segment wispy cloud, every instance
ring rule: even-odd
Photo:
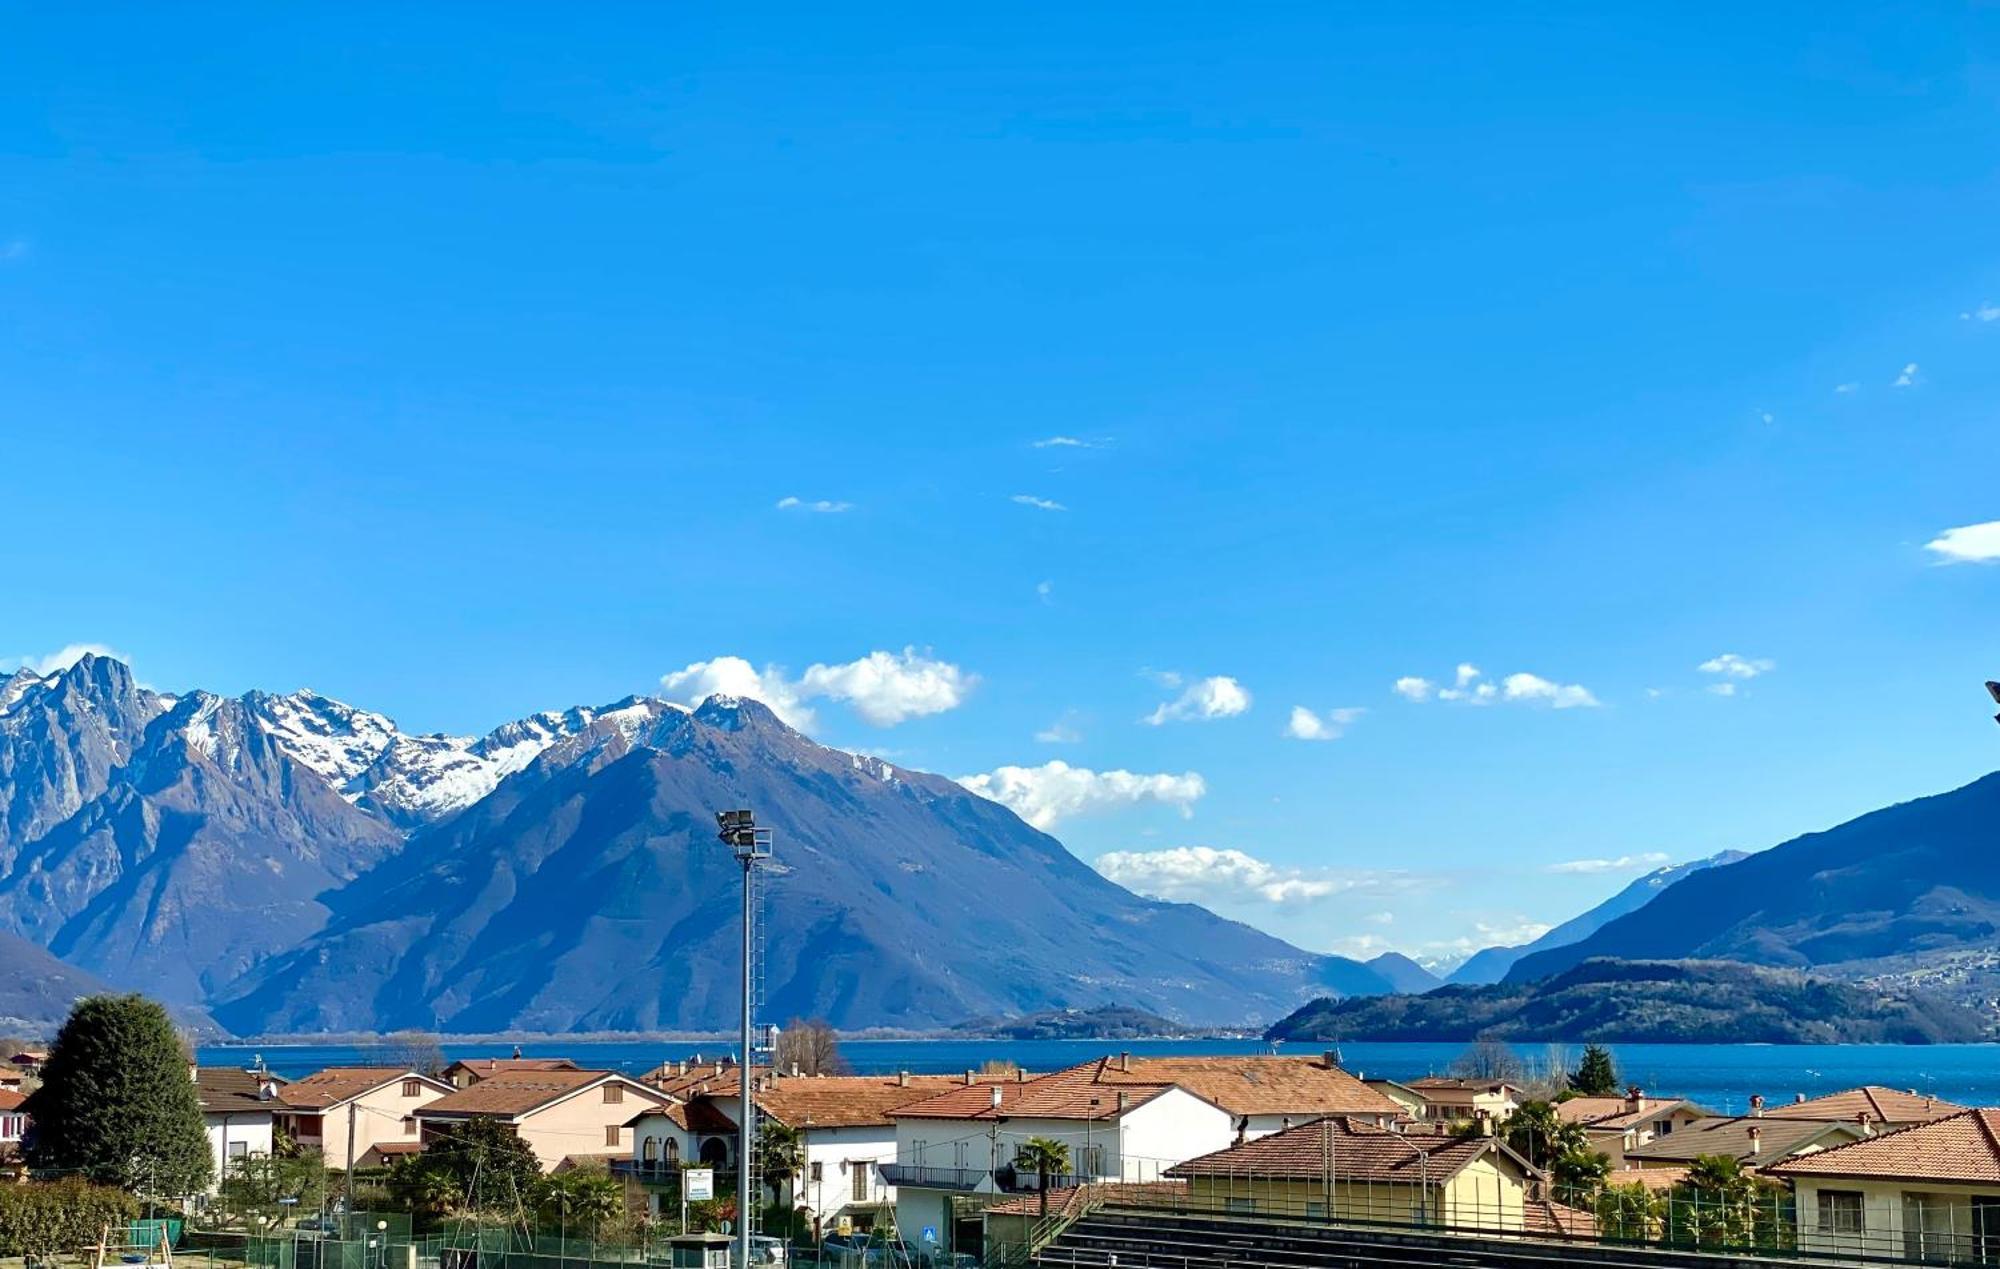
[[[1565,684],[1526,672],[1511,673],[1496,681],[1487,679],[1478,667],[1470,663],[1461,663],[1456,667],[1452,686],[1440,688],[1432,680],[1418,676],[1404,676],[1392,684],[1392,690],[1407,700],[1422,703],[1433,700],[1475,706],[1509,703],[1547,706],[1555,709],[1594,708],[1602,704],[1588,689],[1578,684]]]
[[[1983,301],[1975,308],[1967,311],[1963,311],[1959,314],[1960,320],[1975,321],[1986,323],[2000,321],[2000,306],[1990,301]]]
[[[2000,560],[2000,520],[1949,528],[1925,545],[1925,549],[1933,553],[1944,563],[1991,563]]]
[[[1895,388],[1910,388],[1921,382],[1918,363],[1911,362],[1906,364],[1899,374],[1892,382],[1891,386]]]
[[[959,777],[958,782],[974,793],[1005,805],[1035,828],[1047,830],[1066,818],[1149,802],[1171,806],[1190,818],[1194,803],[1206,793],[1205,779],[1197,772],[1144,774],[1123,770],[1097,771],[1054,760],[1036,767],[1002,766],[991,772]]]
[[[1235,678],[1228,676],[1211,676],[1191,683],[1175,700],[1161,704],[1141,721],[1158,727],[1170,721],[1210,721],[1242,714],[1252,706],[1251,693]]]
[[[1331,710],[1322,715],[1304,706],[1294,706],[1290,714],[1285,733],[1289,738],[1308,741],[1328,741],[1340,738],[1351,725],[1365,714],[1365,709],[1358,707],[1344,707]]]
[[[1347,893],[1391,893],[1421,885],[1419,878],[1393,871],[1305,869],[1275,865],[1238,849],[1203,846],[1184,846],[1151,851],[1113,851],[1099,857],[1093,864],[1102,875],[1142,895],[1173,901],[1227,902],[1293,905]]]
[[[848,501],[822,500],[807,501],[795,496],[788,496],[781,499],[775,504],[778,510],[797,510],[825,514],[836,514],[850,511],[854,504]]]
[[[1053,603],[1053,581],[1045,579],[1037,583],[1035,590],[1038,600],[1045,605]]]
[[[1843,395],[1855,393],[1859,390],[1860,386],[1859,382],[1843,382],[1835,386],[1834,393]]]
[[[1063,512],[1069,509],[1063,504],[1054,500],[1030,494],[1016,494],[1011,496],[1011,502],[1043,511],[1056,512]]]
[[[661,677],[662,690],[670,697],[693,704],[716,694],[760,700],[789,725],[803,729],[812,726],[816,715],[806,702],[819,698],[842,701],[873,726],[885,727],[958,707],[979,681],[977,676],[910,646],[899,653],[877,650],[851,662],[835,664],[816,663],[794,680],[776,665],[759,669],[740,656],[723,656],[696,662]]]
[[[1047,744],[1071,744],[1080,743],[1083,738],[1081,731],[1075,721],[1075,711],[1065,711],[1063,716],[1048,726],[1036,732],[1034,738],[1037,742]]]
[[[13,668],[25,668],[42,677],[68,668],[87,655],[111,658],[130,664],[131,658],[106,644],[94,642],[79,642],[66,645],[56,651],[43,654],[31,654],[9,659],[0,658],[0,669]]]
[[[1646,852],[1609,858],[1588,858],[1565,861],[1547,865],[1544,871],[1555,874],[1598,874],[1660,867],[1670,861],[1670,856],[1660,852]]]
[[[1099,440],[1082,438],[1066,435],[1055,435],[1032,442],[1033,447],[1038,449],[1059,448],[1093,449],[1102,448],[1106,442]]]
[[[1768,658],[1748,658],[1732,652],[1726,652],[1702,662],[1697,668],[1700,672],[1732,679],[1748,680],[1777,669],[1775,660]]]

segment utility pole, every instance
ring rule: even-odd
[[[343,1183],[344,1205],[343,1236],[351,1241],[353,1235],[355,1146],[358,1098],[349,1100],[346,1151],[346,1165]]]
[[[753,1036],[755,1000],[756,908],[756,866],[771,857],[772,830],[757,828],[750,809],[717,812],[718,837],[731,848],[742,868],[742,997],[739,1127],[737,1269],[749,1269],[751,1253],[751,1213],[759,1197],[754,1192],[752,1154],[755,1147],[754,1059]]]

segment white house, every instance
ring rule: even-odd
[[[1234,1118],[1236,1139],[1251,1140],[1323,1117],[1338,1116],[1372,1127],[1389,1128],[1409,1115],[1404,1105],[1341,1068],[1333,1052],[1316,1055],[1236,1055],[1137,1057],[1125,1052],[1094,1063],[1093,1082],[1115,1088],[1121,1085],[1174,1084],[1227,1110]]]
[[[1214,1103],[1174,1083],[1142,1083],[1128,1077],[1114,1083],[1100,1082],[1097,1062],[1031,1080],[982,1084],[975,1081],[890,1112],[896,1126],[896,1163],[881,1166],[882,1177],[897,1188],[895,1207],[900,1235],[914,1242],[934,1244],[940,1251],[979,1251],[981,1234],[980,1204],[997,1195],[1036,1188],[1042,1179],[1014,1163],[1017,1154],[1030,1139],[1051,1139],[1067,1148],[1072,1172],[1049,1178],[1052,1186],[1086,1180],[1154,1181],[1173,1164],[1228,1147],[1236,1137],[1236,1117]]]
[[[1877,1136],[1868,1136],[1777,1162],[1767,1173],[1795,1186],[1798,1249],[1820,1255],[1886,1257],[1938,1263],[1991,1263],[2000,1256],[2000,1109],[1972,1109]]]
[[[273,1153],[275,1114],[285,1108],[278,1098],[281,1081],[267,1072],[228,1067],[193,1067],[191,1071],[207,1132],[214,1173],[209,1192],[216,1192],[234,1162],[247,1158],[267,1156]]]

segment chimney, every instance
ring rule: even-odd
[[[1025,1068],[1015,1067],[1016,1083],[1025,1083],[1028,1077]]]
[[[968,1088],[976,1084],[976,1072],[969,1068],[964,1071],[964,1083]]]
[[[1643,1089],[1633,1084],[1626,1091],[1626,1105],[1629,1113],[1643,1113],[1647,1108],[1648,1100]]]
[[[1335,1050],[1328,1050],[1323,1053],[1322,1058],[1323,1065],[1330,1070],[1339,1069],[1339,1053]]]
[[[1762,1147],[1761,1138],[1761,1127],[1753,1124],[1748,1130],[1748,1154],[1752,1159],[1760,1156]]]
[[[1805,1104],[1808,1099],[1803,1092],[1795,1092],[1794,1105],[1800,1105]]]
[[[713,1071],[715,1076],[720,1077],[724,1071],[724,1064],[718,1060],[713,1065]]]
[[[995,1083],[990,1088],[990,1104],[993,1109],[997,1110],[1001,1108],[1003,1097],[1001,1084]]]
[[[798,1063],[794,1062],[791,1069],[790,1073],[792,1077],[797,1078],[801,1076],[802,1072]]]
[[[1868,1111],[1864,1110],[1857,1113],[1856,1120],[1864,1136],[1872,1137],[1874,1133],[1872,1117]]]
[[[909,1087],[910,1081],[910,1073],[906,1070],[899,1070],[897,1074],[897,1083],[899,1087]]]
[[[1119,1089],[1116,1095],[1116,1110],[1118,1114],[1122,1116],[1126,1111],[1128,1094],[1125,1090]]]
[[[259,1083],[258,1097],[260,1101],[271,1101],[277,1096],[277,1086],[275,1082],[267,1078]]]
[[[1750,1117],[1759,1118],[1763,1117],[1765,1108],[1765,1100],[1762,1094],[1754,1094],[1750,1099]]]

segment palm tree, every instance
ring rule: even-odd
[[[1071,1165],[1070,1148],[1066,1142],[1046,1137],[1035,1137],[1027,1140],[1017,1152],[1015,1164],[1018,1169],[1032,1169],[1037,1175],[1040,1198],[1039,1207],[1041,1215],[1047,1215],[1049,1187],[1052,1176],[1068,1173]]]
[[[770,1188],[774,1205],[780,1201],[782,1185],[803,1170],[805,1152],[803,1136],[798,1129],[774,1118],[766,1117],[760,1121],[757,1146],[764,1181]]]

